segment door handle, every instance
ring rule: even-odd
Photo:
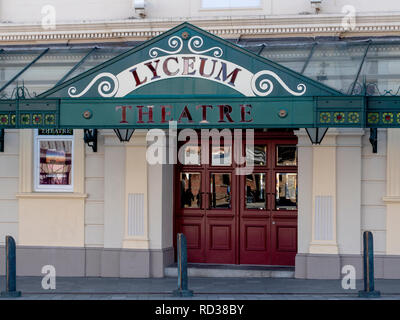
[[[208,196],[206,200],[208,200],[207,203],[208,203],[207,208],[207,210],[211,210],[211,194],[213,193],[209,192],[206,192],[204,193]]]
[[[201,210],[205,209],[203,207],[203,201],[204,203],[203,198],[203,194],[206,192],[199,192],[200,207]]]
[[[203,193],[205,195],[211,195],[211,192],[199,192],[199,193],[201,196],[201,209],[211,210],[210,199],[210,198],[207,199],[207,196],[204,202],[205,202],[206,204],[208,199],[208,205],[205,205],[203,208],[203,195],[202,197]]]
[[[203,206],[203,204],[207,202],[207,197],[204,202],[203,199],[203,195],[207,195],[212,193],[210,192],[199,192],[200,198],[200,209],[204,209],[209,210],[211,209],[210,204],[207,206]]]

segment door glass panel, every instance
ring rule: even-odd
[[[219,146],[217,147],[213,146],[212,149],[212,156],[211,154],[212,161],[212,165],[215,166],[230,166],[232,162],[232,156],[231,147],[229,146]]]
[[[255,173],[254,174],[246,176],[246,209],[264,209],[266,208],[265,173]]]
[[[277,173],[276,176],[276,198],[275,196],[276,208],[278,210],[297,210],[297,173]]]
[[[181,173],[180,176],[181,200],[181,208],[201,208],[201,196],[200,192],[201,188],[201,173],[185,173]]]
[[[260,145],[254,145],[253,148],[247,147],[246,148],[246,160],[251,163],[252,159],[254,165],[258,165],[265,166],[266,164],[267,157],[266,152],[266,146]]]
[[[223,173],[211,173],[210,180],[210,208],[231,208],[231,174]]]
[[[277,146],[277,165],[280,166],[296,166],[297,164],[297,148],[296,146],[286,145],[280,145],[282,146]]]
[[[182,147],[182,152],[180,149],[179,152],[179,160],[181,164],[186,165],[200,165],[200,159],[201,147],[199,146],[188,146],[186,145]]]

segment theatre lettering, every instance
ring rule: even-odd
[[[133,120],[136,124],[155,123],[167,123],[171,121],[176,121],[179,123],[193,123],[195,122],[207,124],[211,118],[219,123],[236,123],[234,122],[245,123],[254,121],[251,114],[252,106],[248,104],[239,106],[235,108],[227,104],[223,104],[221,105],[199,105],[193,106],[185,105],[182,107],[178,107],[170,105],[161,105],[156,107],[139,105],[135,106],[123,105],[115,107],[115,111],[120,113],[120,124],[129,124]],[[173,117],[175,113],[178,117]]]
[[[228,71],[228,64],[232,66],[232,63],[222,61],[204,56],[188,56],[178,55],[176,56],[168,56],[161,59],[157,59],[142,63],[130,69],[134,79],[136,88],[137,87],[144,84],[149,81],[157,80],[165,77],[188,76],[197,76],[205,78],[214,78],[212,80],[224,82],[234,87],[236,79],[241,69],[237,67],[234,67]]]
[[[81,91],[74,86],[69,88],[68,93],[71,98],[78,98],[84,96],[99,80],[110,79],[102,82],[98,87],[100,95],[104,97],[123,97],[145,85],[158,81],[173,78],[179,78],[186,77],[204,79],[216,82],[229,87],[246,95],[254,95],[253,91],[257,91],[252,85],[253,73],[250,71],[232,62],[221,59],[200,55],[185,55],[179,54],[171,56],[163,56],[156,59],[147,60],[129,67],[117,74],[105,72],[99,74]],[[150,50],[149,56],[156,54]]]

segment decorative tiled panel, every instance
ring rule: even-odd
[[[377,112],[379,111],[375,112],[368,112],[367,117],[367,126],[370,127],[399,127],[400,125],[400,112],[393,111],[381,112]]]
[[[15,113],[11,112],[0,112],[0,128],[10,128],[15,127],[16,123],[16,117]]]
[[[362,124],[362,112],[356,111],[319,111],[318,114],[317,123],[323,126],[327,126],[329,125],[333,127],[347,126],[348,127],[360,127]]]
[[[21,112],[19,115],[19,126],[17,126],[21,128],[34,127],[39,127],[43,128],[48,127],[56,127],[57,125],[57,117],[56,113],[50,112]]]
[[[0,128],[30,128],[34,127],[53,128],[58,126],[58,102],[54,100],[0,100]]]

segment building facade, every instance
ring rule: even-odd
[[[178,232],[184,233],[188,240],[189,261],[196,263],[295,266],[295,278],[320,279],[340,279],[343,265],[354,265],[358,279],[362,277],[362,233],[367,230],[374,234],[376,278],[400,279],[400,164],[397,160],[400,149],[399,113],[396,108],[400,74],[399,3],[387,0],[387,6],[369,1],[290,1],[290,6],[281,1],[238,1],[144,1],[89,1],[83,5],[69,1],[31,2],[2,0],[1,5],[0,94],[2,98],[0,121],[3,125],[4,151],[0,153],[0,245],[4,246],[4,237],[9,234],[17,240],[17,275],[40,275],[43,265],[55,265],[58,276],[163,277],[165,267],[175,262],[175,239]],[[255,164],[254,172],[242,175],[236,173],[239,166],[233,160],[237,144],[215,149],[212,141],[199,137],[203,128],[254,129],[255,148],[249,156]],[[160,146],[170,156],[179,154],[171,142],[174,136],[167,124],[172,119],[197,132],[200,143],[186,146],[185,153],[195,157],[192,162],[151,163],[146,156],[152,141],[148,129],[161,129],[166,139]],[[250,84],[257,71],[267,69],[275,74],[271,100],[264,100]],[[320,145],[312,144],[305,128],[329,127]],[[129,141],[121,142],[114,130],[136,129]],[[104,73],[118,79],[118,90],[109,82],[97,87]],[[96,141],[87,137],[91,132],[83,129],[97,129]],[[135,127],[130,124],[131,106],[135,112]],[[207,155],[200,153],[203,145],[209,146]],[[113,113],[98,111],[107,109],[112,103]],[[199,163],[201,157],[208,157],[209,163]],[[4,250],[0,250],[0,261],[4,261]],[[0,273],[4,275],[4,265],[0,262]],[[174,103],[179,111],[167,108]],[[195,37],[202,39],[196,48]],[[34,108],[36,99],[41,111]],[[247,82],[240,77],[246,72]],[[209,120],[205,126],[197,124]],[[246,150],[245,139],[241,147]]]

